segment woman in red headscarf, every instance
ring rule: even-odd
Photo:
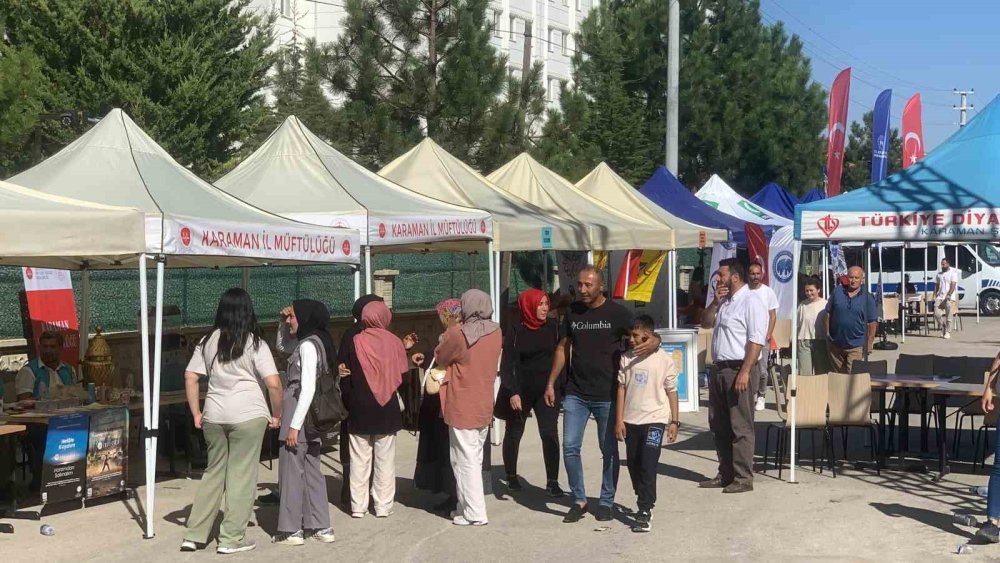
[[[513,492],[523,489],[517,474],[517,466],[519,447],[529,413],[534,412],[542,442],[546,479],[546,490],[551,497],[560,497],[565,494],[558,484],[560,450],[557,425],[559,409],[559,397],[554,406],[547,406],[543,397],[557,344],[560,337],[558,320],[549,317],[550,304],[548,295],[540,289],[528,289],[518,296],[520,319],[505,331],[500,373],[501,377],[501,390],[497,400],[496,416],[507,421],[503,444],[503,456],[508,488]],[[556,384],[557,391],[562,385]]]

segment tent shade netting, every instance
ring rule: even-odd
[[[501,189],[429,138],[425,138],[419,144],[384,167],[378,174],[417,193],[439,200],[482,209],[492,214],[495,251],[582,250],[590,248],[587,226],[549,215],[527,202]]]
[[[63,269],[99,268],[129,262],[134,263],[145,250],[143,213],[135,209],[102,205],[47,194],[5,182],[0,181],[0,265],[13,265]]]
[[[169,267],[250,266],[273,262],[294,263],[359,263],[359,239],[357,231],[319,227],[297,222],[268,213],[229,195],[209,184],[175,161],[120,109],[114,109],[94,127],[57,153],[34,167],[11,178],[11,182],[46,193],[101,204],[135,208],[145,213],[145,247],[147,253],[169,256]],[[107,236],[119,236],[110,230]]]
[[[215,183],[218,187],[234,196],[274,213],[296,220],[319,225],[351,227],[360,230],[362,245],[376,247],[381,251],[480,251],[492,237],[492,223],[488,212],[441,201],[409,190],[366,169],[335,149],[309,130],[295,116],[289,116],[262,145],[228,174]]]
[[[798,240],[921,241],[994,241],[1000,239],[1000,106],[995,98],[985,109],[922,160],[876,184],[796,208],[795,235]]]
[[[728,232],[730,240],[739,241],[745,241],[744,231],[746,222],[725,214],[719,211],[700,200],[681,184],[678,179],[663,166],[659,166],[651,177],[640,187],[640,192],[651,201],[670,213],[693,224],[715,229],[723,229]]]
[[[765,210],[790,220],[794,219],[794,210],[796,205],[800,203],[798,199],[781,186],[773,182],[770,182],[749,198],[750,202]]]
[[[826,198],[825,192],[819,187],[814,187],[808,192],[799,200],[798,204],[805,204],[810,203],[821,200]]]
[[[575,185],[579,190],[611,206],[618,211],[647,223],[663,223],[672,229],[674,248],[694,248],[728,240],[728,235],[726,231],[719,229],[711,229],[691,223],[671,214],[646,197],[617,174],[603,161],[592,171]]]
[[[765,232],[772,232],[777,227],[792,225],[792,220],[771,213],[759,207],[740,195],[717,175],[713,174],[705,184],[695,193],[696,197],[711,206],[722,212],[742,220],[759,224],[764,228]]]
[[[622,250],[635,249],[668,250],[673,249],[673,232],[667,225],[641,222],[615,210],[608,204],[591,197],[579,191],[568,181],[542,165],[526,153],[522,153],[486,177],[501,189],[531,203],[549,215],[585,224],[589,230],[590,250]]]

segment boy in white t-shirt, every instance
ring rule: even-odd
[[[626,442],[627,465],[637,498],[638,511],[633,531],[646,532],[651,529],[651,512],[656,500],[656,479],[662,441],[666,428],[668,444],[676,440],[679,423],[678,419],[677,368],[671,356],[661,349],[645,356],[637,356],[631,351],[623,355],[618,377],[616,435],[619,440]],[[648,315],[640,315],[634,321],[629,336],[632,349],[654,337],[655,322]]]

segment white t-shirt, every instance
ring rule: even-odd
[[[779,307],[778,299],[774,291],[767,285],[762,284],[756,289],[751,289],[747,286],[748,289],[757,296],[765,305],[768,311],[777,310]]]
[[[217,348],[221,331],[215,330],[204,344],[198,344],[186,370],[201,375],[208,375],[208,390],[203,411],[203,421],[218,424],[237,424],[258,418],[271,419],[271,413],[265,397],[266,390],[263,381],[265,377],[279,375],[270,348],[262,339],[256,349],[252,338],[248,338],[242,356],[230,362],[222,362],[217,359]],[[207,370],[206,361],[211,361],[211,369]]]
[[[748,341],[766,347],[769,316],[767,307],[747,286],[745,286],[721,302],[716,315],[712,344],[712,357],[717,361],[743,361],[746,354],[746,345]]]
[[[826,340],[826,328],[825,321],[827,314],[826,310],[827,302],[826,298],[819,298],[814,303],[804,302],[799,304],[797,312],[798,318],[798,336],[799,340]]]
[[[15,398],[20,395],[25,394],[33,394],[36,376],[29,364],[25,364],[18,372],[15,379]],[[61,390],[64,385],[62,380],[59,376],[58,372],[65,364],[61,362],[56,370],[42,364],[49,374],[49,391],[50,397],[56,398],[61,396]],[[79,382],[78,374],[74,371],[74,382]]]
[[[950,288],[950,283],[955,282],[956,286],[955,291],[952,293],[951,300],[958,300],[958,282],[960,282],[960,277],[957,269],[952,267],[946,272],[939,272],[935,278],[936,290],[936,299],[941,301],[945,299]]]
[[[667,393],[676,391],[678,370],[671,356],[661,349],[644,358],[638,358],[630,352],[622,355],[618,379],[619,384],[624,386],[625,392],[623,415],[624,422],[635,425],[651,424],[655,423],[668,424],[673,418]]]

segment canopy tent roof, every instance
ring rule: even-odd
[[[696,197],[722,212],[745,221],[761,224],[767,232],[767,227],[778,227],[792,225],[791,220],[766,211],[751,202],[740,195],[718,176],[713,174],[705,184],[695,193]]]
[[[680,183],[678,179],[663,166],[659,166],[649,180],[640,188],[640,192],[651,201],[673,215],[697,225],[715,229],[723,229],[727,231],[731,240],[738,241],[744,241],[745,222],[725,214],[698,199]]]
[[[11,178],[11,182],[46,193],[101,204],[135,208],[145,213],[145,248],[147,253],[167,255],[169,267],[248,266],[275,262],[292,263],[324,262],[329,263],[359,263],[359,243],[357,230],[318,227],[297,222],[262,211],[219,190],[176,162],[120,109],[114,109],[94,127],[56,154],[34,167]],[[118,232],[104,228],[107,237],[122,236]]]
[[[671,214],[646,197],[617,174],[603,161],[575,185],[579,190],[610,205],[618,211],[647,223],[661,223],[670,227],[673,232],[675,248],[694,248],[718,241],[727,241],[728,233],[721,229],[712,229],[691,223]]]
[[[798,203],[801,204],[812,203],[812,202],[821,200],[826,198],[825,193],[822,188],[814,187],[801,198]]]
[[[1000,240],[1000,105],[995,98],[986,108],[921,161],[873,185],[796,208],[795,235],[798,240],[856,240],[873,241],[896,240],[947,241]]]
[[[0,181],[0,264],[63,269],[99,268],[136,260],[137,256],[145,252],[144,225],[144,214],[136,209],[108,206],[51,195],[5,182]]]
[[[548,214],[568,220],[575,220],[588,226],[591,250],[672,249],[672,230],[665,225],[644,223],[620,213],[605,203],[580,192],[568,181],[542,165],[526,153],[522,153],[486,177],[497,186],[531,203]]]
[[[362,244],[386,250],[479,250],[493,237],[489,212],[453,204],[411,191],[366,169],[335,149],[309,130],[295,116],[289,116],[257,150],[216,183],[219,188],[254,205],[289,218],[318,225],[351,227],[361,231]]]
[[[493,224],[494,248],[499,251],[530,251],[547,249],[566,250],[586,250],[590,247],[587,227],[574,221],[563,220],[546,214],[531,204],[499,188],[463,162],[446,151],[430,138],[426,138],[413,148],[390,163],[380,171],[380,175],[417,193],[440,200],[454,202],[464,206],[481,208],[492,214]]]
[[[790,220],[794,218],[794,208],[799,202],[798,198],[774,182],[770,182],[762,188],[749,199],[750,202],[757,205],[765,210]]]

